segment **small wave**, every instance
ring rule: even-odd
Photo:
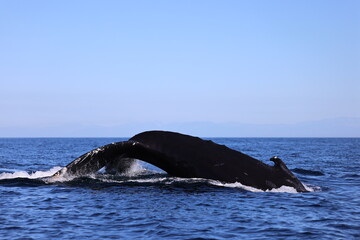
[[[325,174],[323,172],[319,171],[310,170],[298,168],[296,168],[292,170],[293,172],[304,175],[315,176],[324,176]]]
[[[54,174],[62,168],[60,167],[56,166],[58,167],[54,167],[47,171],[38,171],[30,173],[29,173],[25,171],[16,171],[11,173],[7,172],[0,173],[0,180],[10,179],[21,178],[34,179],[52,176]]]
[[[360,176],[360,174],[354,173],[350,173],[352,174],[346,174],[342,176],[345,178],[359,178]]]

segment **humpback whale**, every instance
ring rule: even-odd
[[[173,132],[163,131],[148,131],[137,134],[126,141],[112,143],[93,150],[79,157],[57,172],[52,177],[72,175],[79,176],[95,173],[99,170],[105,167],[107,172],[115,172],[119,173],[126,172],[137,159],[147,162],[163,170],[173,176],[185,178],[202,178],[216,180],[228,183],[233,183],[238,182],[244,185],[263,190],[269,190],[283,186],[289,186],[294,188],[299,192],[307,192],[304,186],[292,172],[287,167],[283,161],[277,157],[272,157],[270,160],[274,162],[273,167],[243,153],[213,142],[196,137]]]

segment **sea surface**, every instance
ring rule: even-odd
[[[45,182],[42,177],[49,176],[79,156],[97,147],[114,142],[126,140],[121,138],[0,138],[0,239],[172,239],[360,239],[360,138],[215,138],[211,140],[247,154],[269,164],[271,156],[279,156],[307,187],[311,191],[307,193],[297,193],[293,188],[282,188],[266,192],[244,186],[238,183],[229,184],[203,179],[185,179],[172,177],[151,165],[141,162],[126,175],[114,176],[101,173],[92,176],[54,182]]]

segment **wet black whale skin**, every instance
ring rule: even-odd
[[[207,140],[174,132],[162,131],[148,131],[136,135],[127,141],[112,143],[91,151],[79,157],[54,175],[58,175],[62,173],[79,175],[92,173],[97,171],[103,167],[110,171],[122,172],[127,170],[131,166],[135,158],[157,166],[173,176],[188,178],[201,178],[217,180],[230,183],[238,182],[244,185],[264,190],[268,190],[285,186],[293,187],[299,192],[307,192],[302,183],[298,180],[286,166],[280,158],[274,157],[270,159],[276,164],[271,166],[240,152]]]

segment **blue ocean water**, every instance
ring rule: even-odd
[[[281,189],[277,192],[265,192],[247,188],[239,184],[224,184],[219,182],[199,179],[184,179],[172,177],[150,165],[142,163],[128,175],[116,177],[102,174],[65,181],[50,183],[44,182],[41,177],[48,176],[77,157],[90,150],[112,142],[121,141],[126,139],[96,138],[1,138],[0,146],[0,239],[105,239],[360,239],[360,138],[215,138],[211,140],[242,152],[270,164],[269,158],[277,154],[311,191],[307,193],[295,193],[290,189]]]

